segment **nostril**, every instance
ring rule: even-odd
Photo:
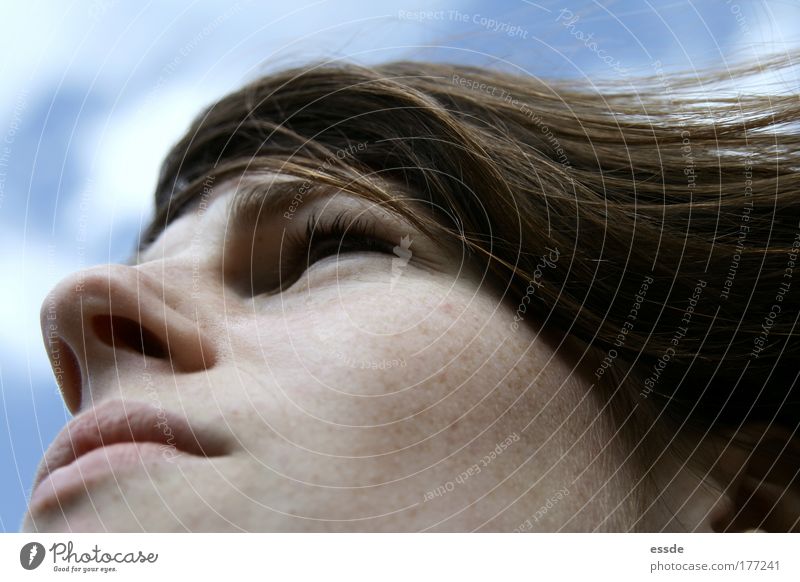
[[[109,346],[117,348],[127,348],[147,356],[158,358],[165,358],[169,355],[166,347],[157,336],[134,320],[124,317],[103,315],[92,318],[93,331],[102,342]]]

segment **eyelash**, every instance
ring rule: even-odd
[[[352,220],[345,210],[335,215],[333,219],[321,219],[314,213],[308,219],[305,230],[300,233],[289,233],[286,238],[289,250],[288,262],[291,268],[299,271],[297,278],[306,269],[315,263],[330,256],[355,252],[375,252],[392,255],[394,245],[375,235],[375,224],[361,219]]]

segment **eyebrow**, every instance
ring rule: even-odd
[[[366,202],[376,204],[385,212],[417,228],[407,216],[378,199],[368,198],[355,191],[324,183],[295,178],[281,180],[279,175],[269,180],[247,182],[238,188],[228,207],[229,221],[234,228],[254,227],[263,219],[283,218],[287,225],[303,207],[317,200],[337,196],[351,197]],[[392,189],[394,193],[392,200],[397,201],[401,200],[421,214],[433,217],[429,201],[411,196],[401,190]]]
[[[261,178],[251,175],[237,182],[226,181],[211,189],[235,188],[234,194],[227,206],[229,224],[236,229],[255,226],[260,221],[275,217],[283,216],[289,222],[302,207],[319,199],[331,196],[338,193],[349,194],[346,190],[334,186],[297,178],[281,179],[282,175],[272,175]],[[203,201],[203,190],[183,202],[187,209],[186,213],[203,211],[214,202]],[[151,249],[155,239],[144,246],[139,245],[125,261],[125,265],[134,266],[140,264],[140,257]],[[175,215],[162,231],[163,234],[179,215]],[[215,197],[212,191],[211,198]]]
[[[317,200],[338,194],[347,195],[367,200],[356,193],[331,185],[291,176],[277,174],[266,176],[258,176],[250,175],[237,181],[224,181],[211,189],[235,188],[234,195],[227,204],[228,221],[231,227],[237,229],[255,227],[260,221],[282,216],[288,223],[302,207]],[[203,202],[203,191],[202,190],[184,202],[189,212],[205,209],[214,202]],[[429,202],[406,195],[405,201],[424,213],[430,214]],[[125,264],[133,266],[139,264],[139,257],[150,249],[155,240],[145,246],[137,249]],[[408,222],[406,218],[387,207],[388,212]],[[162,232],[169,228],[171,221]]]
[[[292,220],[297,212],[305,205],[312,202],[344,191],[336,187],[299,179],[280,180],[278,176],[268,181],[249,181],[240,185],[228,205],[228,215],[230,222],[234,228],[239,228],[253,226],[261,220],[266,218],[281,217],[288,221]]]
[[[290,215],[304,204],[331,193],[331,189],[324,190],[311,182],[298,179],[283,180],[278,175],[259,180],[252,176],[237,181],[227,180],[215,186],[211,186],[209,191],[200,188],[193,196],[179,202],[178,206],[185,207],[185,211],[174,215],[166,226],[162,229],[160,234],[164,233],[180,215],[207,210],[217,196],[225,196],[227,189],[235,189],[234,195],[228,203],[228,214],[231,224],[237,228],[253,224],[267,217],[286,212]],[[140,264],[140,257],[152,248],[157,238],[144,245],[140,244],[123,263],[129,266]],[[180,200],[181,195],[171,198]]]

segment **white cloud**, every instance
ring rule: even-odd
[[[108,235],[117,225],[133,223],[137,225],[152,212],[153,194],[161,163],[169,149],[184,133],[192,119],[206,103],[197,93],[183,86],[173,88],[161,88],[148,94],[128,107],[116,110],[96,122],[92,136],[82,144],[84,165],[89,175],[83,188],[72,197],[64,219],[68,224],[87,224],[85,245],[90,248],[108,240]]]
[[[0,242],[4,251],[0,256],[0,272],[5,274],[0,290],[0,362],[4,369],[21,368],[28,357],[34,373],[48,370],[49,366],[42,343],[39,321],[39,310],[49,291],[62,277],[77,269],[68,257],[63,256],[56,245],[48,246],[35,239],[29,238],[24,241],[17,237],[2,236]]]

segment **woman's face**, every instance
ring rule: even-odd
[[[529,300],[514,296],[511,307],[489,291],[479,270],[465,264],[461,249],[427,237],[380,207],[342,192],[267,203],[258,218],[241,208],[233,215],[234,188],[212,187],[129,266],[99,266],[74,275],[56,287],[42,309],[45,342],[67,403],[79,413],[46,458],[51,471],[35,490],[24,528],[43,531],[126,530],[558,530],[627,529],[634,518],[621,509],[635,476],[618,468],[626,452],[605,445],[614,439],[598,400],[574,365],[534,330]],[[358,221],[366,233],[344,241],[315,237],[308,255],[302,239],[311,215],[325,223]],[[569,260],[556,252],[544,252],[549,261]],[[538,284],[547,285],[547,261]]]

